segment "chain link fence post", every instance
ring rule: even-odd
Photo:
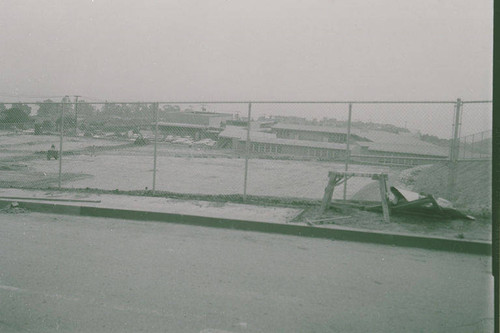
[[[451,142],[450,149],[449,167],[448,174],[448,199],[452,202],[454,195],[456,182],[457,172],[457,163],[459,156],[459,152],[460,146],[459,137],[461,113],[462,105],[461,99],[457,99],[455,106],[455,113],[453,129],[453,138]]]
[[[243,201],[246,202],[247,196],[247,188],[248,168],[248,164],[250,148],[250,139],[251,119],[251,101],[248,105],[248,112],[247,131],[246,144],[245,163],[244,180],[243,197]]]
[[[78,100],[79,96],[75,96],[75,128],[75,136],[78,137]]]
[[[62,174],[62,167],[63,147],[63,141],[64,121],[64,103],[60,103],[60,110],[61,108],[60,115],[60,137],[59,158],[59,165],[58,184],[58,188],[61,188]]]
[[[467,158],[466,157],[466,152],[468,148],[467,143],[468,145],[468,140],[466,135],[464,142],[463,148],[464,152],[463,155],[463,159]]]
[[[159,108],[159,104],[157,103],[153,103],[153,107],[155,112],[155,122],[154,143],[154,157],[153,176],[152,193],[155,194],[156,188],[156,181],[157,161],[157,151],[158,131],[158,126]]]
[[[348,115],[347,134],[346,146],[345,167],[345,172],[347,172],[349,167],[350,157],[350,137],[351,129],[352,109],[352,103],[349,103]],[[345,177],[343,189],[343,200],[346,201],[347,195],[347,177]]]
[[[475,138],[475,134],[473,134],[471,140],[470,155],[473,160],[474,157],[474,150]]]
[[[481,148],[479,151],[479,158],[482,158],[483,156],[483,151]],[[479,142],[484,142],[484,132],[485,131],[481,132],[481,141]]]

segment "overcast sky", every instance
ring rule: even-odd
[[[76,94],[97,99],[136,101],[141,100],[431,100],[490,100],[492,92],[492,35],[493,19],[492,0],[428,0],[412,1],[390,0],[251,0],[180,0],[176,1],[156,0],[5,0],[0,2],[0,99],[11,100]]]

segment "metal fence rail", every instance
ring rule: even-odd
[[[328,172],[332,170],[362,172],[388,170],[396,178],[402,169],[421,165],[446,164],[448,170],[448,193],[452,193],[457,185],[456,162],[463,159],[491,159],[491,130],[471,132],[478,126],[469,115],[479,109],[486,122],[491,105],[489,101],[261,101],[100,102],[72,101],[65,97],[62,102],[48,100],[36,103],[0,103],[0,187],[30,187],[91,188],[107,190],[143,191],[226,196],[262,196],[319,200],[322,196]],[[351,179],[333,197],[346,199],[355,197],[358,191],[368,185],[367,180]],[[444,126],[452,134],[447,137],[431,135]],[[417,127],[427,117],[426,129]]]

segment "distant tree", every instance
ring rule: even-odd
[[[18,109],[22,111],[28,115],[28,117],[31,113],[31,107],[25,104],[19,103],[13,103],[11,106],[12,109]]]
[[[37,112],[37,115],[41,117],[48,117],[55,118],[59,116],[61,111],[60,108],[60,104],[56,104],[50,99],[48,99],[38,103],[36,104],[40,107],[39,108]]]
[[[75,125],[75,121],[74,116],[70,115],[65,115],[64,118],[64,129],[74,129]],[[61,121],[61,117],[58,117],[55,123],[56,123],[57,130],[60,131]]]
[[[70,99],[69,96],[64,96],[61,101],[63,104],[64,114],[74,114],[73,105],[74,107],[74,105]]]
[[[1,103],[0,104],[0,114],[4,112],[5,110],[6,112],[6,108],[5,104]]]
[[[103,116],[108,117],[120,116],[121,114],[121,108],[118,104],[110,103],[105,103],[102,109],[100,114]]]
[[[155,113],[154,109],[152,104],[134,104],[132,107],[134,116],[139,118],[154,119]]]
[[[78,116],[81,117],[89,118],[93,116],[96,110],[92,104],[88,104],[83,100],[79,101],[78,102],[78,109],[77,107]]]
[[[173,105],[164,105],[162,109],[164,110],[162,111],[169,112],[179,112],[181,111],[179,106],[177,105],[171,106]]]
[[[53,130],[55,126],[54,127],[54,122],[53,122],[49,120],[44,120],[41,125],[42,132],[43,131],[51,131]]]
[[[22,123],[26,122],[30,120],[30,115],[21,109],[17,108],[11,108],[6,110],[2,113],[3,117],[0,120],[1,122],[6,123]]]

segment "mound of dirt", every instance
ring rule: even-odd
[[[447,199],[453,202],[456,207],[461,207],[476,211],[491,211],[491,188],[492,184],[491,177],[491,161],[463,161],[458,163],[456,183],[455,191],[451,198],[448,195],[448,181],[449,169],[446,163],[440,163],[424,169],[416,176],[413,189],[418,192],[423,192]]]
[[[492,170],[490,161],[462,161],[458,163],[456,186],[454,194],[451,198],[448,195],[448,177],[449,169],[447,163],[443,163],[432,165],[419,166],[402,171],[397,177],[389,177],[388,186],[396,186],[417,192],[430,194],[452,201],[453,206],[478,218],[489,218],[491,214],[491,174]],[[373,182],[364,187],[352,197],[353,200],[374,201],[380,201],[380,196],[378,182]]]
[[[27,165],[23,164],[7,163],[0,163],[0,170],[3,171],[14,171],[27,168]]]

